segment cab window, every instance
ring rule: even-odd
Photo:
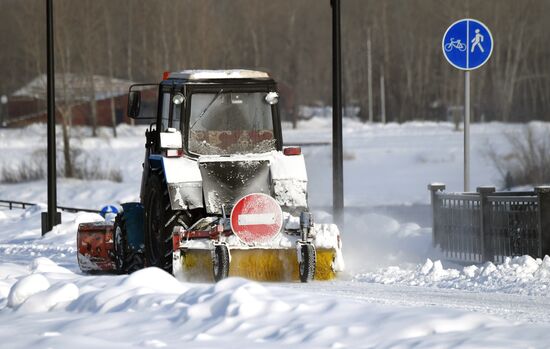
[[[161,131],[165,131],[169,127],[170,106],[170,93],[166,92],[163,95],[162,104],[161,127],[160,126]]]

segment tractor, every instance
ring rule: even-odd
[[[284,147],[278,104],[279,98],[276,82],[265,72],[246,70],[186,70],[181,72],[165,73],[158,87],[157,109],[142,107],[142,94],[149,85],[139,84],[130,86],[128,98],[128,116],[137,120],[147,120],[151,123],[145,133],[145,153],[141,183],[140,202],[122,204],[122,209],[113,222],[80,224],[78,234],[78,260],[82,271],[101,270],[128,273],[144,267],[154,266],[172,273],[181,280],[218,281],[229,276],[240,276],[262,281],[325,280],[334,278],[343,268],[340,233],[334,224],[315,224],[308,206],[306,165],[300,147]]]

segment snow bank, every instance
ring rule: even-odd
[[[148,306],[152,306],[157,303],[155,300],[158,296],[179,294],[187,290],[189,286],[178,282],[173,276],[158,268],[147,268],[138,271],[128,276],[119,277],[114,280],[109,280],[108,283],[96,285],[92,284],[82,288],[82,296],[77,299],[68,306],[68,309],[75,312],[88,312],[99,313],[132,311],[132,309]]]
[[[548,326],[514,324],[486,315],[439,308],[406,308],[371,305],[333,296],[315,296],[287,288],[271,286],[237,278],[230,278],[213,285],[179,283],[172,276],[157,268],[148,268],[127,276],[81,276],[74,273],[71,281],[59,281],[55,274],[31,274],[23,277],[11,287],[9,307],[16,310],[10,312],[1,309],[0,341],[12,348],[44,347],[117,348],[178,347],[183,346],[212,348],[230,345],[242,348],[297,346],[301,348],[390,347],[408,348],[449,347],[501,347],[514,348],[535,347],[550,340]],[[434,269],[433,265],[423,271],[428,274]],[[516,336],[521,332],[521,340]]]
[[[29,269],[34,273],[45,273],[66,274],[72,274],[72,272],[66,268],[60,266],[48,258],[44,257],[38,257],[33,260],[29,266]]]
[[[29,297],[42,291],[46,290],[51,286],[47,278],[40,274],[32,274],[15,283],[11,288],[8,297],[8,307],[17,307],[26,301]]]
[[[17,311],[34,313],[45,312],[55,307],[69,302],[78,298],[79,294],[79,290],[76,285],[69,283],[60,283],[50,287],[29,297],[22,303]]]
[[[20,279],[11,286],[7,299],[7,306],[25,312],[44,312],[49,310],[61,303],[65,303],[73,300],[77,298],[79,294],[77,286],[69,282],[60,281],[61,279],[74,278],[75,274],[65,268],[58,265],[49,259],[44,257],[40,257],[33,260],[28,267],[31,274]],[[54,281],[48,279],[52,277]]]
[[[542,259],[534,259],[528,255],[523,257],[506,258],[504,263],[496,265],[490,262],[480,266],[472,265],[459,269],[445,269],[439,260],[434,262],[430,259],[413,269],[407,269],[397,266],[392,266],[376,272],[359,274],[354,277],[354,281],[361,282],[373,282],[387,284],[399,284],[413,286],[424,286],[488,292],[495,292],[541,296],[548,296],[550,288],[550,257],[546,256]]]

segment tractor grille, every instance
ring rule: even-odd
[[[252,160],[248,161],[209,161],[199,163],[202,178],[203,190],[207,214],[222,214],[222,204],[228,215],[237,200],[248,194],[255,193],[262,193],[270,195],[271,191],[271,183],[269,165],[269,160]]]

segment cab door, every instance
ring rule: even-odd
[[[158,151],[165,156],[172,157],[181,156],[183,147],[182,130],[181,131],[183,110],[185,109],[185,97],[180,87],[168,86],[162,86],[159,98],[159,109],[157,121],[157,129],[159,133],[159,142]]]

